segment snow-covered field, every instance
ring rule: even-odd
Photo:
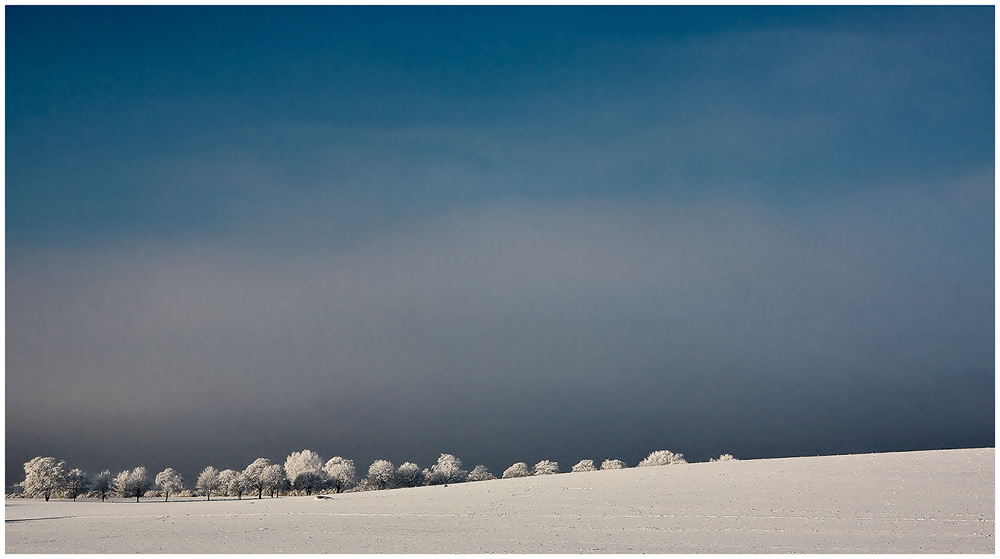
[[[897,552],[994,553],[994,449],[978,449],[776,459],[681,465],[576,473],[431,487],[335,495],[329,498],[291,497],[272,499],[117,502],[9,499],[5,501],[6,553],[288,553],[446,553],[791,552]]]

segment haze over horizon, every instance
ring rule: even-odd
[[[175,467],[191,482],[204,466],[241,469],[261,455],[277,462],[302,449],[354,459],[360,473],[378,458],[429,466],[444,452],[499,473],[516,461],[557,460],[564,472],[580,459],[638,461],[653,450],[669,449],[697,462],[729,452],[740,458],[995,446],[994,289],[994,7],[250,7],[6,6],[6,483],[22,481],[24,461],[52,455],[88,471]]]

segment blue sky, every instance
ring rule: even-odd
[[[242,467],[261,454],[275,460],[303,447],[368,463],[377,457],[431,463],[441,451],[499,470],[516,461],[628,458],[664,447],[700,460],[726,451],[747,457],[993,444],[994,8],[532,7],[6,7],[7,477],[19,479],[21,462],[48,453],[94,468],[181,466],[190,477],[204,466]]]

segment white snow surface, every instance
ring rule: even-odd
[[[743,552],[876,553],[891,552],[994,553],[995,448],[700,463],[563,474],[328,496],[245,500],[114,501],[5,499],[6,553],[659,553]]]

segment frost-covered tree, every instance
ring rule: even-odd
[[[25,494],[30,497],[42,496],[47,502],[52,495],[62,490],[66,482],[66,473],[65,462],[51,457],[43,457],[39,456],[24,464],[26,478],[21,484]]]
[[[269,460],[265,458],[258,458],[244,469],[243,473],[247,481],[249,487],[249,491],[257,491],[259,500],[262,496],[265,489],[265,482],[263,475],[265,468],[271,465]]]
[[[477,465],[469,474],[467,479],[471,482],[477,481],[481,481],[492,480],[496,477],[483,465]]]
[[[106,499],[106,497],[114,491],[113,482],[113,476],[109,470],[104,470],[96,475],[93,480],[93,484],[92,491],[96,493],[101,498],[103,503]]]
[[[717,459],[713,459],[715,458],[710,459],[710,462],[719,462],[734,461],[738,460],[732,455],[730,454],[723,454]]]
[[[219,493],[228,496],[229,494],[229,485],[233,482],[236,472],[230,468],[219,472]]]
[[[626,469],[627,467],[626,463],[621,460],[615,459],[607,459],[602,462],[600,470],[613,470]]]
[[[211,493],[220,491],[221,485],[220,473],[216,468],[209,466],[200,473],[196,483],[196,489],[205,495],[210,502],[211,499]]]
[[[403,488],[416,487],[423,485],[425,481],[425,473],[415,463],[409,462],[405,462],[396,470],[396,478],[398,486]]]
[[[596,469],[592,459],[588,459],[582,460],[572,467],[571,472],[582,472],[593,471]]]
[[[113,486],[115,490],[121,497],[126,498],[136,497],[137,502],[149,490],[151,485],[148,476],[146,467],[140,466],[130,471],[126,470],[119,473],[113,480]]]
[[[426,476],[426,481],[427,485],[434,485],[466,482],[468,475],[468,471],[462,469],[462,464],[460,459],[450,454],[441,454],[438,459],[436,464],[431,466]]]
[[[293,452],[286,459],[284,466],[285,473],[292,487],[297,489],[301,486],[308,486],[313,487],[316,479],[325,479],[322,474],[323,462],[318,454],[307,449],[300,452]],[[297,481],[298,477],[307,473],[312,474],[309,479],[305,479],[301,481]]]
[[[167,501],[170,493],[178,493],[183,490],[183,477],[179,472],[172,468],[168,468],[156,475],[155,482],[164,494],[165,501]]]
[[[353,461],[337,456],[327,461],[323,468],[328,477],[328,485],[337,493],[349,488],[357,483],[355,466]]]
[[[542,460],[535,465],[533,471],[533,475],[547,475],[559,473],[558,463],[553,461],[546,460]]]
[[[90,486],[89,479],[86,473],[79,469],[74,469],[67,472],[65,484],[65,492],[67,497],[71,498],[75,501],[78,496],[87,492]]]
[[[378,490],[395,488],[395,469],[392,463],[387,460],[377,460],[369,466],[368,474],[365,479],[366,484],[369,488]]]
[[[300,491],[304,491],[306,495],[310,495],[316,492],[321,492],[328,482],[328,477],[325,471],[321,470],[307,471],[299,473],[292,485],[293,488]]]
[[[682,454],[679,453],[675,454],[668,450],[660,450],[653,452],[645,459],[638,464],[638,467],[644,467],[668,465],[679,464],[683,464],[687,463]]]
[[[502,477],[504,479],[523,477],[531,476],[531,472],[525,462],[519,462],[514,464],[503,472]]]
[[[277,492],[283,490],[288,482],[283,467],[279,464],[273,464],[264,468],[261,475],[264,483],[264,491],[268,492],[273,499]]]
[[[219,473],[220,488],[227,496],[236,496],[241,500],[243,495],[249,491],[249,486],[245,477],[242,472],[238,472],[231,469],[226,469]]]

